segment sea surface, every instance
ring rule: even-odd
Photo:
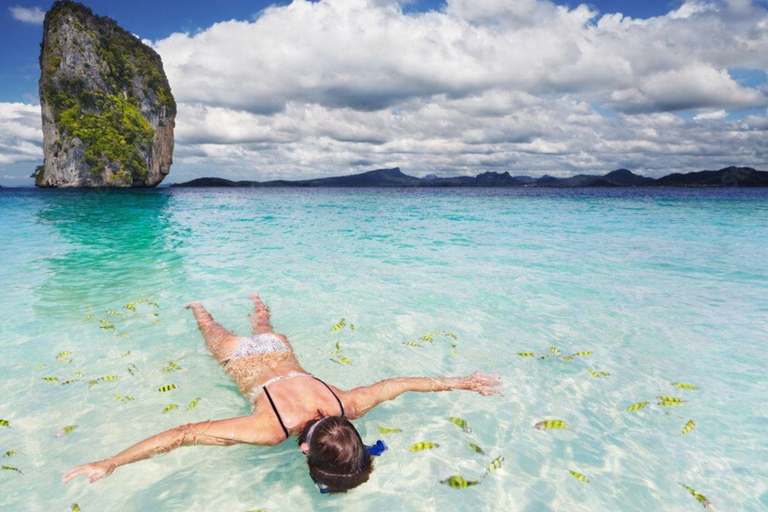
[[[630,190],[164,189],[141,191],[50,191],[0,190],[0,398],[0,453],[19,450],[0,462],[23,471],[0,470],[0,510],[64,511],[77,502],[83,511],[330,510],[695,511],[704,508],[682,485],[695,489],[718,511],[768,510],[768,190]],[[271,307],[275,329],[289,337],[306,369],[344,389],[395,376],[465,375],[479,369],[502,375],[504,396],[485,397],[466,391],[404,395],[355,422],[366,442],[382,438],[388,445],[368,483],[345,495],[321,496],[310,480],[304,458],[292,440],[276,447],[189,447],[117,469],[111,477],[89,485],[83,477],[64,485],[59,478],[71,466],[109,457],[141,439],[181,424],[248,414],[251,409],[207,351],[185,302],[200,299],[218,321],[238,333],[249,334],[250,293],[257,290]],[[482,483],[462,490],[439,483],[453,474]],[[532,426],[549,418],[566,422],[566,430],[537,430]],[[421,440],[440,444],[439,448],[412,453],[408,448]],[[336,341],[352,365],[331,361]],[[682,406],[658,406],[659,395],[682,399]],[[469,434],[447,420],[452,416],[465,418],[472,430]],[[497,455],[505,457],[500,468],[487,474],[486,468]],[[401,429],[401,433],[379,434],[377,426]],[[639,401],[649,405],[632,413],[625,409]],[[165,384],[177,385],[170,393],[156,391]],[[696,389],[678,389],[673,382],[696,385]],[[475,453],[466,443],[476,443],[486,454]],[[680,434],[690,419],[696,428]],[[330,331],[344,317],[345,327]]]

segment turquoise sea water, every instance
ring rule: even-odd
[[[0,414],[12,428],[0,428],[0,452],[22,451],[0,461],[24,472],[0,471],[0,510],[65,510],[76,501],[85,512],[96,510],[473,510],[664,511],[703,510],[680,482],[707,496],[715,511],[766,510],[768,500],[768,191],[612,190],[163,190],[124,192],[7,190],[0,192]],[[111,477],[91,485],[81,478],[65,485],[59,479],[68,467],[111,455],[148,436],[183,423],[247,414],[250,408],[205,349],[185,302],[201,299],[217,320],[235,331],[248,333],[249,293],[257,289],[272,308],[275,328],[289,337],[306,369],[344,389],[398,375],[459,375],[482,369],[502,374],[504,397],[485,397],[467,392],[404,395],[355,422],[366,442],[384,438],[391,448],[378,459],[370,482],[345,496],[320,496],[307,475],[304,458],[292,441],[276,447],[190,447],[118,469]],[[506,460],[478,486],[457,491],[438,482],[455,473],[475,480],[498,454]],[[552,345],[564,352],[593,351],[591,356],[539,360],[516,356],[517,351],[545,354]],[[539,432],[531,426],[547,418],[567,421],[568,430]],[[457,335],[455,355],[447,337],[435,336],[433,345],[417,338],[438,329]],[[328,353],[338,339],[352,366],[336,365]],[[418,441],[438,442],[441,448],[412,454],[407,448]],[[666,408],[656,405],[658,395],[683,398],[685,405]],[[468,435],[447,420],[448,415],[465,418],[474,431]],[[109,375],[119,378],[89,387],[87,380]],[[403,429],[399,434],[379,435],[378,425]],[[133,314],[123,306],[143,298],[158,304],[140,303]],[[624,409],[641,400],[651,404],[636,413]],[[71,364],[55,360],[60,351],[71,351]],[[672,387],[674,381],[698,385],[697,391]],[[574,479],[568,469],[587,475],[590,484]],[[697,427],[685,435],[678,435],[691,418]],[[475,454],[465,443],[481,445],[487,455]],[[164,374],[168,360],[184,369]],[[177,384],[172,392],[157,393],[159,385]],[[78,425],[72,433],[55,437],[67,425]],[[82,381],[61,385],[81,370]],[[343,316],[347,328],[329,331]],[[198,396],[200,405],[187,412],[187,404]],[[588,369],[611,375],[594,378]],[[172,402],[180,408],[162,414]],[[101,329],[100,319],[116,328]],[[417,340],[424,348],[403,345]]]

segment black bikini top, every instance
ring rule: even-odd
[[[290,437],[290,435],[288,431],[268,390],[266,386],[263,389],[276,416],[286,436],[286,439]],[[344,408],[342,403],[339,398],[327,384],[318,378],[314,376],[311,377],[324,385],[331,393],[337,401],[339,405],[341,413],[340,416],[344,418]]]

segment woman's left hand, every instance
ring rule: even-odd
[[[461,379],[461,389],[476,391],[482,395],[487,396],[498,394],[502,394],[502,392],[495,388],[501,384],[501,376],[495,373],[484,373],[480,371],[477,371],[472,374]]]

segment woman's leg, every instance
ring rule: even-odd
[[[241,337],[229,331],[214,320],[200,302],[196,301],[185,305],[185,309],[191,309],[204,338],[208,348],[216,359],[221,362],[227,359],[237,350]]]
[[[251,322],[253,334],[257,334],[270,333],[275,334],[281,338],[292,352],[293,348],[285,336],[275,333],[271,324],[270,313],[269,309],[259,296],[257,291],[250,296],[254,301],[254,311],[248,315]]]

